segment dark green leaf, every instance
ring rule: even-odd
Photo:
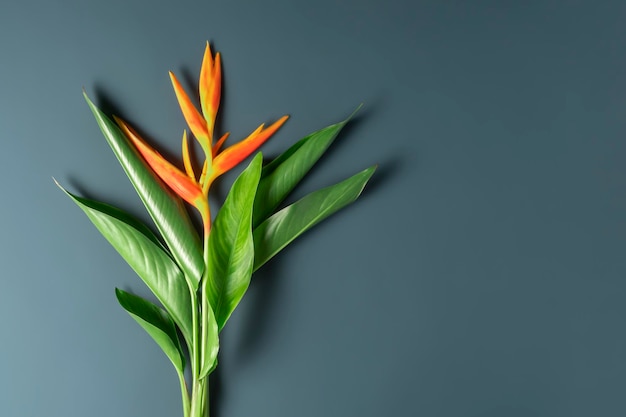
[[[156,296],[170,314],[181,330],[187,341],[191,341],[191,305],[189,289],[180,269],[165,251],[148,235],[144,234],[146,227],[136,227],[138,220],[126,221],[131,216],[108,205],[74,195],[60,187],[86,214],[100,232],[120,254]]]
[[[234,183],[225,201],[216,218],[209,237],[209,259],[207,273],[207,277],[203,282],[203,289],[213,310],[220,331],[245,292],[250,282],[254,257],[254,250],[251,227],[253,202],[261,171],[262,157],[259,152]]]
[[[184,371],[185,365],[185,359],[176,330],[173,320],[166,311],[146,300],[137,296],[116,288],[116,296],[120,304],[155,341],[161,348],[181,375]]]
[[[255,200],[253,215],[253,227],[255,227],[272,214],[279,205],[303,178],[329,147],[342,129],[348,122],[352,115],[348,119],[315,132],[303,138],[274,160],[263,168],[262,175]]]
[[[204,269],[204,264],[201,245],[198,235],[191,222],[181,200],[172,193],[151,170],[146,164],[118,127],[91,102],[85,93],[84,96],[92,111],[101,130],[155,223],[178,264],[184,272],[186,277],[196,290]]]
[[[301,234],[335,212],[356,200],[376,168],[375,165],[339,183],[311,193],[294,203],[286,207],[270,217],[256,228],[253,233],[255,250],[254,269],[255,271]]]

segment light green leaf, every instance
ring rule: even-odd
[[[191,305],[189,289],[181,271],[177,265],[161,247],[153,241],[153,237],[145,234],[147,227],[137,227],[138,220],[127,221],[130,215],[109,205],[74,195],[61,187],[61,188],[86,214],[99,231],[120,254],[156,296],[170,314],[188,342],[191,340]]]
[[[270,217],[258,226],[253,232],[255,253],[254,270],[256,270],[270,259],[297,237],[324,219],[357,199],[377,167],[373,166],[339,183],[311,193],[294,203],[286,207]]]
[[[200,379],[205,378],[217,365],[217,359],[219,348],[219,329],[212,309],[208,302],[206,297],[203,297],[202,314],[203,314],[202,337],[201,343],[202,343],[201,368],[199,376]]]
[[[222,207],[217,215],[209,237],[209,259],[207,273],[207,277],[203,282],[203,289],[213,310],[218,327],[221,330],[248,287],[250,280],[254,258],[254,250],[251,227],[253,202],[261,171],[262,157],[259,152],[234,183]]]
[[[161,348],[170,360],[180,374],[184,373],[185,363],[185,359],[176,330],[173,320],[166,311],[146,300],[138,296],[126,292],[120,289],[116,288],[116,296],[120,304],[130,315],[154,340]]]
[[[262,175],[256,195],[253,216],[253,227],[259,225],[263,220],[267,219],[302,179],[325,152],[343,128],[360,107],[348,119],[315,132],[303,138],[263,168]]]
[[[178,264],[184,272],[186,277],[196,290],[204,269],[204,264],[201,245],[198,235],[191,222],[182,201],[172,193],[152,171],[146,164],[115,123],[97,108],[84,93],[85,98],[94,115],[101,130],[137,192]]]

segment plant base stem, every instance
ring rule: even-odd
[[[201,380],[194,381],[191,400],[190,414],[189,417],[209,417],[208,396],[208,377]]]

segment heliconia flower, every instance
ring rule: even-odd
[[[207,43],[200,73],[199,90],[201,113],[195,106],[174,74],[169,72],[175,93],[184,117],[193,135],[203,149],[206,157],[198,179],[194,170],[186,130],[183,134],[182,148],[184,171],[177,168],[146,143],[128,124],[119,118],[114,118],[122,130],[157,175],[180,197],[200,211],[205,228],[205,234],[209,232],[211,223],[208,200],[208,191],[214,180],[240,163],[254,152],[282,126],[289,116],[284,116],[268,127],[262,124],[244,140],[222,150],[222,146],[230,134],[224,134],[214,144],[215,121],[220,102],[221,88],[221,58],[218,52],[214,59],[208,41]]]
[[[231,169],[250,155],[284,124],[288,116],[284,116],[266,129],[263,124],[241,142],[231,146],[220,153],[220,149],[227,138],[228,132],[213,145],[215,121],[220,102],[221,88],[221,55],[217,52],[214,59],[210,47],[207,41],[200,74],[199,89],[200,101],[202,112],[198,111],[174,74],[170,71],[170,76],[175,93],[184,117],[192,133],[203,149],[209,163],[200,181],[206,194],[213,180],[225,172]]]

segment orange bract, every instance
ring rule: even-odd
[[[200,102],[202,113],[197,110],[174,74],[170,72],[172,83],[183,115],[191,131],[202,147],[209,165],[204,168],[200,180],[203,189],[206,194],[213,180],[234,167],[248,157],[274,133],[286,120],[288,116],[284,116],[267,128],[262,125],[242,141],[220,152],[221,147],[228,137],[228,133],[224,134],[217,142],[213,143],[214,135],[215,121],[220,102],[221,88],[221,55],[217,52],[214,59],[210,46],[207,41],[200,73],[199,88]],[[185,165],[187,173],[194,172]]]
[[[227,148],[216,156],[213,164],[215,178],[216,177],[229,170],[244,160],[274,134],[284,123],[289,116],[284,116],[265,129],[263,124],[252,133],[244,140]]]
[[[182,87],[178,80],[172,72],[170,72],[170,78],[182,112],[185,119],[191,131],[196,138],[207,155],[207,158],[211,158],[211,143],[212,139],[209,134],[206,121],[193,104],[191,100]]]
[[[119,118],[115,117],[117,123],[125,134],[131,141],[147,163],[158,176],[178,195],[190,204],[200,209],[204,198],[201,187],[194,180],[174,166],[161,155],[147,144],[129,125]]]
[[[156,174],[178,195],[201,212],[207,234],[210,227],[208,193],[210,186],[215,179],[240,163],[256,150],[284,124],[288,116],[284,116],[267,128],[263,124],[242,141],[219,152],[230,133],[226,133],[214,142],[215,121],[219,107],[221,94],[221,56],[217,52],[214,59],[210,46],[207,41],[201,68],[199,84],[200,112],[173,73],[169,73],[173,88],[183,115],[192,133],[204,151],[205,159],[200,178],[196,178],[191,157],[186,130],[183,134],[182,147],[184,172],[170,163],[151,147],[146,144],[130,126],[120,119],[116,118],[118,124]]]
[[[219,53],[216,54],[215,60],[212,59],[212,55],[210,47],[207,41],[205,52],[201,69],[199,86],[201,107],[207,124],[207,128],[210,138],[213,139],[214,126],[216,117],[220,102],[221,92],[221,58]]]

